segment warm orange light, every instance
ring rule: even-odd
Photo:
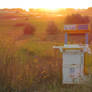
[[[27,11],[29,11],[29,8],[23,8]]]
[[[83,8],[87,8],[92,6],[92,0],[2,0],[2,2],[0,4],[0,8],[22,8],[27,10],[27,12],[29,8],[43,8],[53,10],[57,10],[57,8],[76,8],[74,9],[81,8],[79,9]]]
[[[57,11],[61,8],[34,8],[36,9],[48,11]],[[29,8],[23,8],[24,10],[29,11]]]

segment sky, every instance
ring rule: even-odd
[[[92,7],[92,0],[1,0],[0,4],[0,8],[21,8],[25,9],[32,8],[46,8],[50,9],[63,8],[76,8],[74,9],[79,8],[85,8]]]

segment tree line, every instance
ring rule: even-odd
[[[66,17],[64,23],[65,24],[87,24],[91,21],[90,20],[88,16],[83,16],[79,14],[74,14],[70,16],[68,16]],[[49,20],[48,25],[46,29],[47,36],[48,35],[55,35],[59,33],[60,31],[57,26],[55,22],[54,21],[50,21]],[[36,31],[36,27],[31,24],[27,23],[26,25],[25,23],[24,31],[24,35],[34,35]],[[16,26],[21,26],[21,24],[20,24]]]

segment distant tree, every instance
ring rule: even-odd
[[[79,14],[74,14],[70,16],[67,16],[65,20],[65,24],[88,24],[89,22],[89,17],[87,16],[82,16]]]
[[[24,29],[24,34],[27,35],[33,35],[35,31],[35,27],[33,25],[29,24],[27,24]]]
[[[46,40],[53,41],[58,41],[60,33],[60,31],[54,21],[50,21],[48,24],[46,31],[47,36],[46,34]]]
[[[59,33],[58,27],[56,26],[55,22],[51,21],[48,23],[48,26],[46,30],[48,35],[54,35],[58,33]]]

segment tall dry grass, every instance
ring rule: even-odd
[[[87,92],[91,92],[92,90],[92,85],[91,87],[92,81],[92,77],[91,75],[89,81],[85,83],[82,85],[62,85],[61,81],[62,79],[61,71],[62,67],[61,66],[62,62],[60,61],[62,60],[61,53],[60,56],[56,56],[57,53],[59,53],[59,52],[56,52],[55,55],[50,55],[52,56],[47,55],[39,56],[40,52],[38,53],[37,53],[33,50],[29,50],[26,48],[18,48],[15,43],[14,41],[4,41],[0,40],[0,92],[80,92],[82,91]],[[49,49],[48,52],[49,54]]]

